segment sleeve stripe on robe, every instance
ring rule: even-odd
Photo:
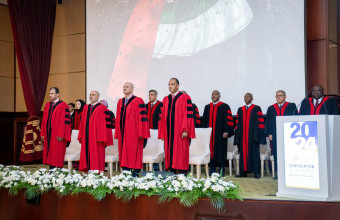
[[[192,104],[191,100],[189,98],[187,101],[187,104]]]
[[[70,124],[70,121],[65,121],[65,124]]]
[[[148,120],[149,119],[144,117],[142,118],[141,119],[142,122],[147,122]]]
[[[139,112],[141,113],[139,114],[143,115],[147,115],[147,112],[144,110]]]
[[[139,108],[145,108],[145,104],[139,104]]]
[[[192,114],[187,114],[187,118],[194,118],[194,115]]]
[[[259,123],[259,127],[260,129],[264,129],[265,127],[263,115],[261,111],[258,111],[257,113],[260,117],[258,119]]]

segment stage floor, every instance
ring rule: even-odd
[[[229,176],[229,170],[227,168],[226,172],[228,175],[224,176],[226,181],[233,181],[238,184],[239,184],[241,192],[240,192],[243,199],[250,199],[273,200],[293,200],[286,198],[276,197],[277,187],[277,180],[273,180],[272,176],[266,176],[262,177],[264,178],[256,179],[250,173],[247,178],[237,178],[233,176]],[[31,170],[31,172],[41,168],[48,168],[48,165],[38,164],[33,164],[31,165],[22,165],[25,171]],[[205,173],[203,170],[201,177],[205,177]],[[109,172],[105,172],[104,175],[109,176]],[[114,175],[121,173],[114,171]],[[63,168],[67,168],[66,164]],[[235,175],[234,171],[232,175]],[[196,175],[196,172],[193,173]],[[115,171],[115,165],[114,168]]]

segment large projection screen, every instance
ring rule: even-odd
[[[254,96],[253,103],[259,105],[265,113],[269,105],[275,103],[275,91],[281,89],[286,91],[288,101],[299,103],[305,97],[305,0],[273,0],[269,1],[259,0],[86,0],[86,80],[87,96],[92,89],[100,91],[102,99],[108,99],[109,108],[115,112],[118,99],[123,97],[122,86],[127,81],[134,83],[135,88],[134,94],[141,97],[147,102],[149,89],[156,89],[159,94],[158,99],[162,100],[164,96],[169,95],[168,82],[171,77],[177,77],[180,82],[180,90],[185,90],[191,96],[192,100],[198,107],[202,116],[204,107],[211,101],[211,93],[215,88],[221,92],[221,101],[228,103],[235,115],[238,107],[244,105],[243,97],[246,92],[251,92]]]

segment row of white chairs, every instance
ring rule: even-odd
[[[201,166],[204,165],[206,175],[209,176],[209,169],[208,165],[210,161],[210,150],[209,146],[210,142],[211,128],[195,128],[196,138],[191,140],[191,144],[189,150],[189,162],[192,174],[194,170],[194,166],[196,166],[197,177],[199,180],[201,173]],[[160,171],[162,171],[162,166],[165,157],[163,140],[158,139],[158,131],[151,129],[150,132],[150,137],[147,142],[146,146],[143,151],[143,164],[146,164],[146,170],[153,171],[153,164],[159,164]],[[73,130],[70,144],[66,151],[64,160],[68,162],[68,169],[72,171],[72,162],[80,160],[81,145],[77,139],[78,135],[78,130]],[[118,171],[119,156],[118,151],[118,141],[114,138],[114,144],[105,148],[105,161],[108,165],[110,177],[113,175],[113,164],[115,163],[116,167],[116,171]],[[239,156],[237,146],[233,146],[234,138],[232,137],[228,139],[228,148],[227,159],[229,163],[229,175],[232,176],[232,165],[234,161],[234,167],[236,174],[239,174]],[[274,165],[272,156],[270,156],[270,149],[269,144],[260,146],[261,170],[261,175],[263,178],[264,170],[264,161],[266,164],[266,169],[269,176],[268,159],[272,160],[272,165]],[[114,129],[113,131],[112,130],[114,136]],[[272,170],[274,170],[273,166]]]

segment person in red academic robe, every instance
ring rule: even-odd
[[[83,109],[86,104],[82,99],[78,99],[77,101],[76,99],[76,107],[74,115],[75,115],[74,118],[74,128],[72,129],[76,130],[80,130],[79,129],[81,123],[81,120]]]
[[[147,113],[144,102],[142,99],[133,95],[133,91],[134,87],[132,83],[128,82],[123,85],[123,92],[125,97],[119,100],[117,106],[116,115],[117,113],[115,135],[115,139],[118,139],[119,154],[119,158],[120,164],[123,170],[128,170],[132,171],[132,176],[137,177],[139,176],[140,169],[142,169],[143,165],[143,151],[144,139],[150,138],[149,121],[148,123]]]
[[[150,90],[149,93],[149,101],[146,106],[147,114],[148,112],[149,128],[152,129],[158,129],[159,120],[160,120],[161,107],[163,107],[163,106],[162,102],[158,101],[157,98],[157,91],[155,90]]]
[[[186,173],[189,167],[189,151],[190,139],[195,138],[194,118],[192,104],[190,96],[179,91],[179,82],[177,78],[172,78],[169,82],[169,90],[171,94],[168,96],[164,97],[163,102],[162,100],[163,105],[161,118],[159,126],[159,138],[164,139],[165,151],[165,167],[171,171],[177,170],[177,172]]]
[[[260,178],[260,144],[266,144],[266,141],[264,133],[265,124],[264,123],[264,118],[260,106],[252,104],[253,96],[251,93],[245,93],[244,100],[246,105],[239,108],[237,114],[235,132],[234,145],[237,145],[240,153],[240,174],[235,177],[246,177],[248,173],[253,173],[256,179]]]
[[[52,101],[47,103],[44,108],[43,118],[41,126],[41,137],[44,142],[43,157],[43,164],[47,164],[50,165],[50,169],[56,167],[63,167],[64,159],[66,148],[67,142],[71,141],[71,134],[70,117],[68,104],[64,102],[59,99],[59,89],[56,87],[52,87],[49,92],[49,95]]]
[[[113,144],[113,139],[111,125],[110,121],[107,121],[108,115],[108,109],[103,105],[98,102],[100,95],[98,91],[90,91],[90,98],[91,104],[84,106],[82,118],[80,127],[79,132],[78,139],[81,144],[80,163],[79,170],[86,172],[89,170],[97,170],[103,173],[105,166],[105,147]]]

